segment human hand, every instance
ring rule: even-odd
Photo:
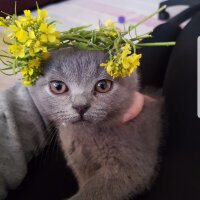
[[[146,99],[148,101],[156,103],[157,101],[157,100],[149,96],[145,95],[141,94],[143,93],[138,92],[134,92],[133,98],[133,102],[130,108],[126,111],[122,117],[121,121],[119,122],[123,124],[132,119],[136,117],[137,117],[138,114],[142,111],[144,104],[144,100]]]

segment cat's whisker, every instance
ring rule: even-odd
[[[46,145],[45,153],[43,150],[41,157],[42,162],[45,162],[49,152],[51,148],[50,149],[51,145],[51,144],[53,140],[57,135],[56,132],[57,134],[57,130],[53,122],[50,122],[50,126],[47,130]]]
[[[91,117],[100,118],[105,117],[107,115],[104,113],[89,113],[91,114],[87,115],[88,117],[93,118]]]
[[[78,118],[77,114],[76,116],[68,116],[62,115],[64,116],[58,116],[58,119],[63,120],[70,121],[74,119],[77,119]]]
[[[63,113],[59,112],[54,112],[56,113],[47,114],[47,117],[63,116],[61,115],[65,116],[71,116],[71,114],[66,114],[64,111]]]
[[[45,162],[46,159],[50,150],[54,151],[55,148],[57,148],[57,151],[55,152],[58,152],[58,129],[55,124],[56,123],[50,122],[51,126],[50,127],[52,128],[48,129],[47,145],[46,150],[47,151],[43,152],[42,160]],[[53,145],[52,143],[53,141]]]
[[[46,143],[45,148],[46,149],[42,151],[40,156],[40,160],[39,161],[43,164],[46,160],[46,158],[48,154],[50,148],[49,141],[52,140],[52,137],[55,137],[55,130],[53,131],[52,129],[51,133],[46,136],[46,140],[45,145]]]

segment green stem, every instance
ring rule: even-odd
[[[16,60],[15,60],[12,65],[13,73],[15,75],[16,75],[15,68],[16,64]]]
[[[136,41],[142,39],[149,38],[153,37],[151,35],[147,35],[145,36],[139,36],[136,38],[132,38],[129,40],[133,41]]]
[[[0,69],[0,72],[4,74],[5,75],[12,76],[14,74],[8,74],[4,72]]]
[[[163,6],[158,10],[153,13],[139,22],[133,27],[135,28],[146,21],[152,17],[166,8],[166,5]]]
[[[122,35],[123,36],[124,36],[131,31],[141,24],[143,23],[152,17],[166,8],[166,5],[163,6],[158,10],[153,13],[142,20],[135,25],[134,26],[130,25],[129,28],[129,30],[124,32]]]
[[[0,58],[0,60],[4,65],[9,66],[9,64],[4,61]]]
[[[39,10],[39,6],[37,0],[36,3],[37,10]]]
[[[0,50],[2,52],[6,54],[8,54],[8,52],[4,50]]]
[[[7,42],[4,37],[3,35],[3,42],[7,45],[12,45],[12,43]]]
[[[82,42],[88,42],[88,40],[82,39],[80,38],[67,35],[65,35],[60,38],[61,41],[70,40],[74,40]]]
[[[140,43],[136,44],[136,47],[151,46],[173,46],[177,43],[175,42],[159,42],[155,43]]]
[[[5,71],[10,70],[13,68],[11,67],[6,67],[8,68],[4,68],[0,69],[1,71]]]
[[[15,10],[14,10],[16,17],[17,15],[17,2],[15,0]]]
[[[15,57],[3,55],[0,54],[0,57],[4,57],[12,59],[15,59]]]
[[[154,31],[152,30],[150,31],[149,31],[139,36],[139,37],[147,35],[149,35]]]
[[[13,16],[3,11],[0,12],[8,16],[12,17]]]

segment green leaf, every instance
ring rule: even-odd
[[[68,33],[69,31],[71,33],[72,32],[76,32],[83,29],[88,28],[92,26],[92,23],[91,25],[81,26],[69,29]],[[63,33],[65,33],[64,31]]]
[[[84,43],[74,43],[74,44],[76,47],[84,49],[88,47],[88,44]]]

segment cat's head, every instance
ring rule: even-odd
[[[131,77],[122,78],[120,77],[114,79],[107,73],[105,67],[100,67],[99,64],[107,60],[107,54],[101,51],[89,51],[70,48],[63,48],[53,52],[48,60],[44,62],[43,67],[44,69],[43,74],[29,90],[40,111],[47,119],[55,122],[58,124],[65,123],[69,123],[74,125],[87,124],[89,125],[104,122],[108,120],[120,118],[120,116],[128,107],[132,101],[133,91],[137,89],[137,76],[135,72]]]

